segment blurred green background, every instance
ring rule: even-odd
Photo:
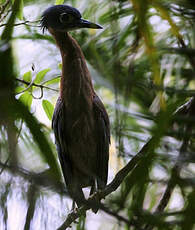
[[[85,29],[71,32],[82,48],[91,74],[96,92],[100,96],[106,107],[110,118],[112,135],[111,139],[109,171],[109,183],[113,179],[115,174],[145,146],[148,147],[145,155],[135,166],[115,192],[107,196],[103,202],[109,212],[99,211],[96,215],[88,211],[86,217],[79,218],[78,223],[72,223],[73,229],[116,229],[149,230],[155,229],[190,230],[194,229],[195,225],[195,100],[195,8],[193,0],[106,0],[82,0],[62,1],[0,0],[0,161],[0,229],[4,230],[39,229],[57,229],[65,220],[67,215],[71,208],[71,201],[67,194],[62,178],[57,156],[51,122],[54,107],[58,96],[61,71],[61,56],[48,32],[42,33],[39,22],[42,13],[45,9],[54,4],[69,4],[79,9],[85,19],[101,24],[104,29],[99,31]]]

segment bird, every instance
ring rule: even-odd
[[[73,200],[73,206],[77,205],[78,208],[82,206],[85,199],[83,188],[90,187],[90,196],[96,191],[104,189],[107,183],[108,173],[109,150],[110,138],[110,124],[108,115],[104,106],[94,89],[91,76],[86,63],[84,55],[77,41],[70,35],[69,31],[83,28],[102,29],[100,25],[91,22],[82,18],[81,13],[74,7],[67,5],[56,5],[50,7],[43,12],[41,20],[42,31],[47,30],[52,35],[60,51],[62,60],[62,72],[60,82],[60,89],[59,96],[56,103],[52,120],[52,126],[55,137],[55,141],[62,172],[66,185],[68,193]],[[94,212],[97,212],[97,207],[91,207]]]

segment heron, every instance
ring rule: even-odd
[[[93,23],[82,18],[81,13],[75,8],[68,5],[56,5],[50,7],[43,12],[41,22],[43,30],[48,30],[56,42],[61,54],[62,62],[62,72],[60,82],[60,89],[59,96],[57,100],[52,120],[52,127],[54,132],[57,151],[63,175],[69,195],[73,200],[73,204],[77,203],[77,207],[81,207],[85,198],[82,188],[90,187],[90,196],[96,191],[105,188],[107,183],[109,154],[110,134],[110,127],[109,118],[105,108],[102,102],[95,92],[93,86],[91,76],[87,67],[84,55],[78,43],[69,33],[69,31],[83,28],[102,29],[100,25]],[[98,208],[92,208],[95,213]]]

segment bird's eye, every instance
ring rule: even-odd
[[[69,23],[73,21],[74,19],[72,15],[71,14],[63,13],[61,14],[59,20],[60,18],[60,22],[65,23],[66,22],[67,23],[68,22]]]

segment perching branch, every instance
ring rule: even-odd
[[[134,157],[129,161],[127,165],[120,170],[110,184],[107,185],[104,190],[99,191],[94,194],[87,200],[81,201],[85,204],[83,206],[75,211],[71,212],[67,217],[65,221],[58,229],[59,230],[63,230],[69,227],[78,218],[82,215],[88,210],[92,207],[97,207],[102,210],[106,212],[107,211],[103,208],[101,203],[97,202],[97,200],[99,200],[103,199],[108,195],[115,191],[121,184],[124,180],[127,175],[138,165],[143,158],[147,158],[149,153],[155,149],[157,145],[157,143],[160,139],[161,135],[156,135],[150,139]],[[160,208],[161,212],[168,202],[166,201],[170,199],[161,198],[164,199],[160,202],[159,206],[159,210]],[[187,113],[191,116],[194,111],[192,107],[194,107],[195,102],[194,98],[191,102],[191,108],[191,109],[188,107],[190,111]],[[180,152],[185,152],[186,146],[186,140],[188,143],[187,136],[185,139],[185,143],[183,143],[183,147],[181,148]],[[121,218],[120,220],[126,223],[127,225],[126,219]],[[160,206],[164,206],[161,209]],[[190,128],[190,123],[189,126]]]
[[[116,213],[112,211],[97,201],[97,200],[105,198],[108,195],[117,189],[128,174],[128,173],[132,171],[142,158],[143,156],[146,157],[148,149],[152,141],[152,138],[148,143],[144,145],[144,146],[138,154],[132,158],[126,166],[118,172],[113,180],[104,190],[100,191],[97,192],[88,199],[83,201],[84,205],[75,212],[74,211],[69,214],[66,220],[63,224],[58,230],[66,229],[68,227],[77,219],[81,216],[84,215],[87,210],[94,206],[115,217],[120,221],[121,221],[128,225],[136,225],[137,224]],[[64,188],[63,184],[54,183],[53,181],[49,180],[48,181],[48,177],[47,172],[46,172],[39,174],[35,174],[27,171],[23,169],[17,167],[17,168],[10,165],[4,164],[0,162],[0,167],[6,168],[7,169],[11,171],[14,170],[14,172],[26,179],[39,186],[53,187],[54,189],[60,193],[64,192]]]
[[[143,157],[147,157],[149,150],[151,150],[151,146],[153,146],[154,138],[151,138],[142,148],[127,164],[127,165],[120,170],[116,175],[110,184],[109,184],[102,190],[97,192],[91,196],[87,200],[83,200],[81,201],[85,204],[84,205],[75,211],[72,211],[67,217],[65,221],[58,229],[59,230],[63,230],[67,228],[81,216],[85,214],[86,211],[95,206],[101,209],[106,212],[107,212],[103,205],[96,200],[100,200],[105,198],[105,197],[113,192],[118,188],[125,178],[135,167],[143,158]],[[124,218],[120,216],[120,220],[126,223],[126,224],[130,224],[130,221],[129,221]]]

